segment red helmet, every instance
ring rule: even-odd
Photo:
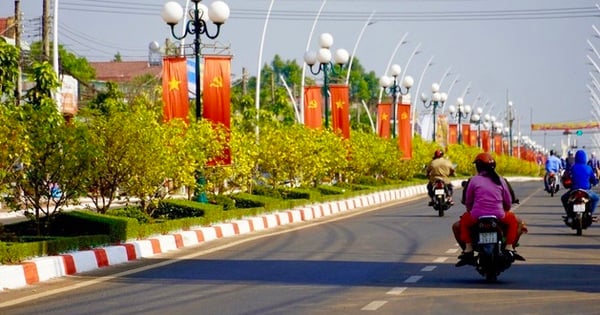
[[[474,163],[477,167],[482,166],[490,168],[495,168],[496,164],[496,162],[491,154],[487,153],[481,153],[476,156]]]
[[[433,158],[435,159],[440,158],[444,155],[443,151],[439,149],[435,151],[434,154]]]

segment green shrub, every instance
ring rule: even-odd
[[[227,195],[210,195],[208,198],[210,203],[215,205],[219,205],[224,210],[228,210],[236,208],[236,204],[235,200],[231,198]]]
[[[152,218],[139,207],[125,206],[127,207],[121,208],[109,209],[106,213],[107,215],[121,217],[126,217],[136,219],[140,224],[149,223],[151,222]]]
[[[319,192],[323,195],[340,195],[345,193],[346,189],[342,187],[331,186],[323,185],[319,185],[317,188]]]

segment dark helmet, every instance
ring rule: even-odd
[[[478,170],[483,169],[494,169],[496,165],[496,162],[491,154],[487,153],[481,153],[476,156],[474,163],[476,166]]]
[[[442,150],[439,149],[435,151],[434,154],[433,159],[441,158],[444,154]]]
[[[550,150],[550,155],[556,155],[556,153],[554,149]]]

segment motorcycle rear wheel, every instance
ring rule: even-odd
[[[436,196],[437,200],[437,202],[439,206],[437,210],[438,210],[438,216],[440,217],[444,216],[444,212],[445,204],[444,196]]]

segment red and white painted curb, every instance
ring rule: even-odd
[[[349,210],[377,205],[383,203],[427,194],[426,184],[399,189],[379,192],[344,200],[308,206],[266,215],[217,224],[209,227],[199,227],[186,231],[180,231],[165,235],[161,235],[142,240],[130,241],[122,244],[46,257],[40,257],[25,261],[19,265],[0,265],[0,292],[4,289],[15,289],[51,279],[93,270],[159,254],[185,247],[221,238],[233,236],[271,228],[291,223],[303,222]],[[460,187],[460,182],[455,180],[454,185]]]

